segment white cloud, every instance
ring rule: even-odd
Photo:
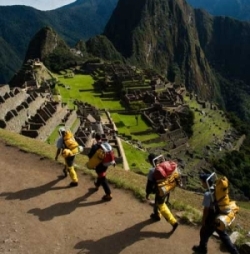
[[[68,4],[77,1],[75,0],[0,0],[0,6],[19,5],[23,5],[30,6],[37,9],[42,10],[50,10],[55,9]]]

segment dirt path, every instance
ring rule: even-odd
[[[0,142],[0,162],[1,174],[0,197],[0,253],[33,254],[73,254],[77,253],[106,254],[125,254],[138,253],[149,254],[156,253],[185,254],[192,253],[191,247],[198,242],[199,231],[181,224],[174,234],[170,235],[171,226],[163,220],[159,222],[153,223],[148,219],[152,209],[149,205],[141,203],[126,191],[112,188],[114,197],[112,201],[105,203],[100,201],[103,194],[101,188],[98,192],[92,193],[87,190],[93,187],[93,180],[79,173],[80,185],[75,188],[66,188],[71,180],[58,178],[62,171],[62,166],[55,162],[43,159],[38,156],[20,151],[16,148],[8,146]],[[219,244],[214,240],[210,240],[209,247],[209,253],[221,253]]]

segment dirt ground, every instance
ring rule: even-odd
[[[191,247],[199,242],[199,230],[181,224],[174,233],[170,234],[171,226],[163,219],[159,222],[152,222],[149,218],[152,208],[149,204],[139,202],[129,192],[112,187],[113,200],[109,202],[104,202],[100,200],[104,193],[101,187],[97,193],[88,190],[93,187],[93,181],[89,177],[78,172],[79,178],[79,186],[74,188],[67,187],[70,182],[69,177],[62,180],[62,165],[36,155],[24,152],[0,142],[0,167],[2,172],[0,190],[0,253],[33,254],[73,254],[77,253],[106,254],[125,254],[138,253],[149,254],[156,253],[185,254],[192,253]],[[210,253],[222,253],[220,245],[215,239],[211,239],[208,248]]]

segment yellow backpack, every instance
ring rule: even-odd
[[[66,130],[63,137],[65,148],[62,152],[62,156],[65,158],[78,154],[78,153],[82,151],[79,150],[80,147],[76,140],[75,139],[71,131],[70,130]]]
[[[216,217],[216,218],[215,222],[218,229],[223,230],[231,224],[235,218],[235,216],[238,212],[239,211],[239,207],[237,206],[235,201],[230,200],[229,195],[229,183],[228,178],[224,176],[219,178],[215,180],[214,199],[214,203],[216,211],[220,214]]]
[[[181,182],[180,175],[179,171],[176,169],[172,174],[168,176],[165,180],[157,181],[157,186],[159,193],[160,196],[164,196],[170,193],[170,191],[174,190],[176,186],[181,186]]]
[[[67,132],[66,130],[63,138],[64,140],[64,144],[66,148],[71,150],[71,151],[78,147],[79,145],[75,139],[71,131],[69,130],[67,130]]]

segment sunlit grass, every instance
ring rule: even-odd
[[[195,100],[190,100],[187,96],[185,99],[188,103],[191,109],[193,110],[195,118],[193,128],[192,126],[193,131],[193,135],[190,139],[189,142],[193,149],[198,151],[205,147],[207,144],[211,144],[212,141],[222,139],[224,135],[226,130],[230,129],[230,124],[224,116],[223,118],[223,112],[219,110],[212,110],[204,108]]]
[[[140,115],[138,115],[138,125],[136,120],[135,115],[126,115],[114,113],[111,114],[111,115],[114,122],[119,130],[119,133],[123,133],[124,134],[129,135],[133,138],[131,139],[136,139],[140,141],[143,141],[152,139],[158,137],[158,134],[154,133],[142,135],[137,134],[136,136],[134,133],[145,131],[149,129],[151,129],[151,127],[147,125]]]
[[[144,172],[146,175],[148,172],[149,167],[150,169],[150,164],[146,161],[148,154],[145,152],[141,151],[136,148],[125,142],[122,142],[122,144],[124,148],[126,157],[129,164],[130,169],[133,170]]]
[[[100,92],[96,92],[93,85],[94,83],[94,79],[89,75],[76,75],[72,78],[64,78],[64,76],[58,76],[59,83],[61,83],[69,87],[69,89],[62,87],[63,86],[58,86],[59,90],[64,102],[68,103],[72,100],[70,99],[75,99],[86,102],[90,104],[95,106],[100,109],[114,109],[119,110],[124,108],[121,105],[119,100],[117,99],[110,98],[109,100],[102,100]]]

